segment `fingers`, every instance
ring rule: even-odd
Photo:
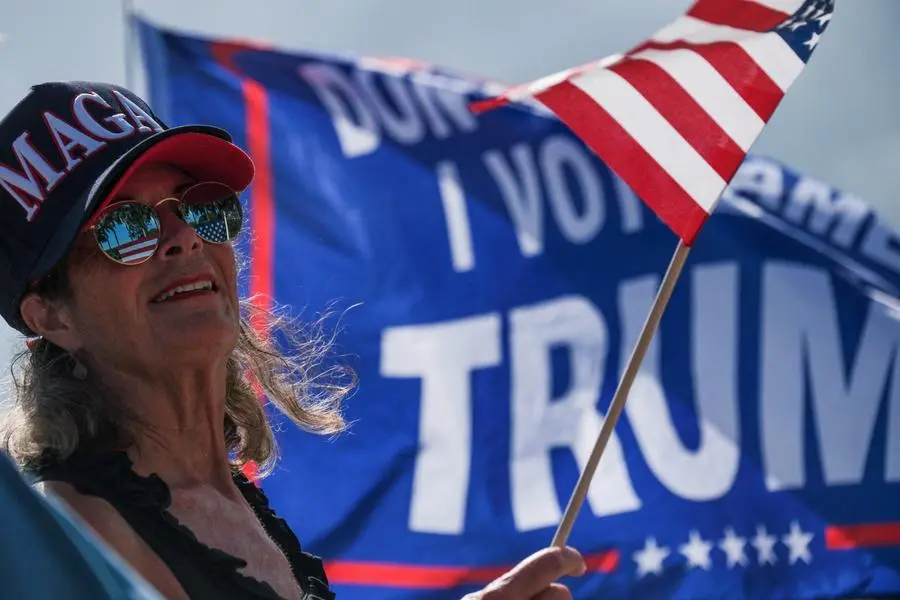
[[[552,584],[546,589],[533,597],[533,600],[573,600],[573,597],[569,589],[565,586],[560,584],[555,583]]]
[[[518,564],[513,570],[508,573],[510,589],[514,591],[513,598],[531,598],[544,590],[552,583],[564,576],[571,575],[582,575],[586,567],[583,559],[579,553],[572,548],[554,548],[543,549],[533,554]]]
[[[535,598],[542,600],[570,600],[571,596],[565,587],[554,582],[563,576],[584,574],[586,567],[583,559],[577,551],[571,548],[558,548],[554,547],[540,550],[522,561],[512,569],[486,587],[480,595],[476,594],[475,597],[485,600],[523,600]]]

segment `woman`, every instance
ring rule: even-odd
[[[241,475],[241,467],[252,460],[265,472],[276,459],[271,429],[258,399],[258,389],[298,426],[317,433],[334,433],[345,427],[339,408],[352,383],[341,370],[315,371],[328,345],[292,335],[287,323],[275,323],[282,338],[293,342],[295,354],[284,354],[252,331],[238,298],[235,256],[231,244],[241,229],[242,215],[237,197],[253,180],[253,164],[223,130],[202,126],[166,128],[141,99],[125,89],[103,84],[72,82],[38,85],[0,122],[0,280],[3,318],[31,339],[21,360],[14,406],[1,428],[5,450],[49,492],[61,498],[167,598],[332,598],[321,561],[302,551],[296,536],[269,506],[264,494]],[[569,592],[554,580],[584,571],[583,561],[575,550],[547,549],[532,556],[472,598],[569,598]]]

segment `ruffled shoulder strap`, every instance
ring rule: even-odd
[[[334,600],[336,595],[330,588],[322,560],[318,557],[303,551],[299,540],[285,520],[278,516],[270,506],[269,500],[261,488],[251,482],[242,473],[236,473],[234,479],[240,490],[269,535],[284,552],[290,563],[296,579],[303,587],[307,600]]]
[[[135,531],[164,561],[188,593],[194,597],[209,597],[210,592],[206,587],[222,585],[218,581],[225,580],[230,582],[233,590],[241,590],[243,597],[273,600],[279,597],[270,585],[240,572],[248,564],[244,560],[202,543],[190,529],[179,522],[169,511],[171,500],[170,490],[164,481],[156,475],[142,476],[137,474],[127,453],[118,451],[75,453],[62,462],[47,462],[45,466],[29,473],[33,481],[62,481],[74,486],[79,492],[105,499],[116,509]],[[262,520],[260,512],[251,501],[255,513],[267,531],[273,526]],[[202,568],[206,576],[198,579],[192,565]],[[319,595],[324,600],[332,600],[333,596]],[[295,573],[298,582],[303,587],[304,581]],[[312,600],[318,596],[307,595],[308,600]]]
[[[169,489],[158,476],[141,477],[133,471],[131,462],[125,451],[106,451],[104,452],[75,452],[63,461],[46,461],[38,468],[27,472],[33,482],[50,481],[60,481],[70,484],[82,493],[103,498],[111,502],[115,506],[124,503],[131,506],[164,510],[168,508],[170,501]]]

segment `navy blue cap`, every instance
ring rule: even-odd
[[[130,173],[143,164],[154,162],[174,164],[199,179],[222,182],[239,192],[249,187],[254,175],[253,163],[225,130],[201,124],[168,128],[142,99],[125,88],[109,84],[86,82],[54,82],[37,85],[0,122],[0,313],[8,324],[26,334],[31,334],[20,316],[19,305],[31,284],[47,274],[68,252],[85,222],[112,197]]]

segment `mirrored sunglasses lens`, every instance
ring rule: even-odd
[[[185,222],[195,228],[200,238],[210,243],[224,243],[234,239],[240,231],[242,226],[242,211],[239,199],[232,189],[222,184],[212,183],[204,183],[190,188],[181,199],[183,203],[181,209]]]
[[[100,248],[112,260],[124,264],[136,264],[144,261],[153,255],[160,241],[160,223],[154,210],[146,204],[128,202],[116,205],[101,218],[95,228],[95,235]]]

